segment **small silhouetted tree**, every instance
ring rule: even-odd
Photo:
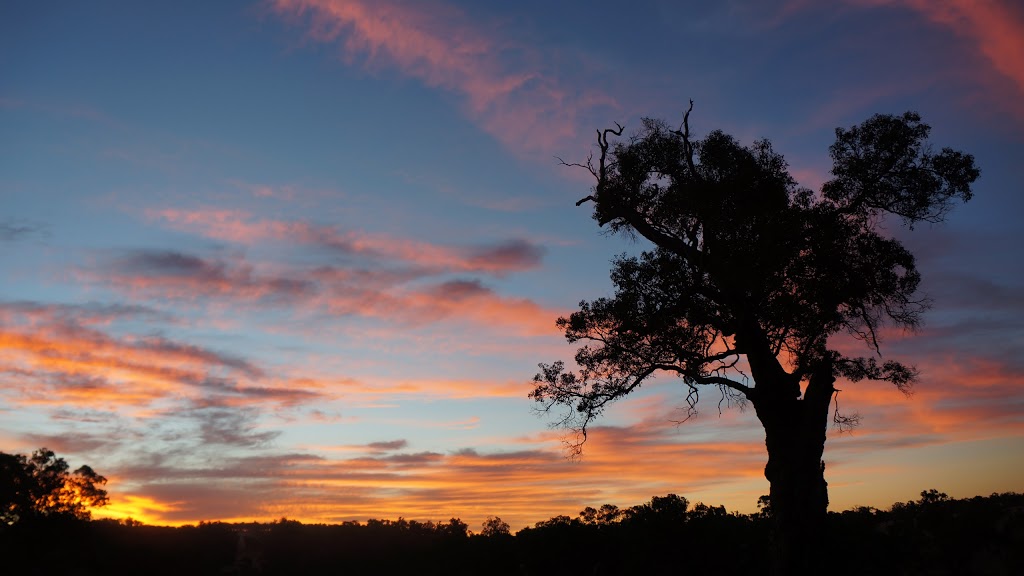
[[[755,516],[759,518],[763,518],[767,519],[772,517],[772,512],[769,495],[760,495],[757,501],[757,505],[758,511]]]
[[[947,148],[935,153],[927,142],[930,129],[916,113],[877,115],[850,129],[836,129],[836,141],[831,147],[832,177],[817,193],[798,185],[767,139],[746,147],[718,130],[699,141],[690,136],[688,110],[679,129],[645,118],[641,132],[621,142],[622,126],[597,132],[599,156],[582,164],[597,180],[590,194],[576,204],[592,203],[594,220],[612,232],[649,241],[653,246],[638,256],[619,255],[611,265],[615,296],[580,302],[580,310],[557,322],[570,343],[582,343],[575,356],[578,371],[567,371],[563,363],[542,364],[531,395],[546,411],[559,404],[569,408],[562,424],[577,431],[577,447],[584,441],[588,424],[613,403],[661,372],[677,376],[685,387],[691,414],[703,387],[717,388],[725,399],[751,403],[765,430],[768,462],[765,468],[777,538],[776,570],[790,573],[822,568],[819,558],[828,501],[822,456],[836,379],[887,381],[906,392],[916,377],[915,368],[895,361],[880,361],[882,326],[915,329],[929,302],[917,292],[920,279],[913,255],[896,239],[886,236],[883,224],[897,218],[909,226],[942,221],[956,200],[968,200],[979,172],[971,155]],[[843,334],[868,345],[869,357],[847,356],[831,338]]]
[[[451,537],[462,538],[468,537],[469,533],[469,526],[459,518],[451,518],[447,523],[441,522],[437,524],[436,528],[437,532]]]
[[[28,455],[0,453],[0,523],[11,525],[27,519],[53,517],[90,518],[90,508],[104,506],[108,501],[107,494],[101,487],[107,480],[87,466],[82,466],[72,472],[66,461],[44,447]]]
[[[502,520],[498,517],[489,516],[482,524],[482,528],[481,535],[487,537],[497,537],[510,535],[510,525]]]

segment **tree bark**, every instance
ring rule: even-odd
[[[765,429],[768,455],[765,476],[770,483],[770,504],[775,525],[773,575],[809,574],[823,571],[824,552],[828,498],[822,458],[826,436],[828,410],[835,379],[831,374],[831,366],[824,366],[813,374],[802,397],[771,396],[756,398],[754,403],[757,414]]]

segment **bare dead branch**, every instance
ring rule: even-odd
[[[833,422],[833,426],[841,433],[851,433],[853,429],[860,425],[860,414],[855,412],[848,415],[839,413],[838,397],[841,390],[835,388],[833,398],[834,403]]]

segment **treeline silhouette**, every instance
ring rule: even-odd
[[[557,516],[512,534],[499,518],[489,518],[478,535],[459,519],[436,523],[410,520],[373,520],[332,525],[302,523],[286,519],[268,523],[238,523],[208,522],[182,527],[148,526],[132,520],[83,520],[68,516],[40,517],[0,527],[0,574],[268,574],[446,574],[529,575],[690,574],[743,575],[768,573],[772,548],[771,509],[763,499],[761,511],[751,514],[728,513],[723,506],[691,505],[685,498],[671,494],[625,510],[612,505],[584,509],[577,517]],[[930,489],[919,500],[895,504],[887,510],[862,507],[828,515],[829,571],[833,575],[972,574],[995,575],[1024,574],[1024,494],[1010,493],[956,500]]]

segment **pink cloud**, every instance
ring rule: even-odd
[[[969,357],[956,352],[940,353],[920,357],[921,378],[911,397],[907,398],[883,383],[865,382],[838,386],[845,391],[839,396],[845,410],[856,410],[869,420],[862,433],[880,437],[890,434],[896,437],[911,435],[931,435],[931,441],[940,442],[961,441],[999,435],[1013,435],[1024,431],[1024,419],[1019,416],[1024,403],[1024,377],[1014,367],[992,359]]]
[[[293,302],[310,297],[316,288],[310,281],[271,273],[262,273],[240,258],[224,260],[204,258],[176,251],[139,250],[129,252],[105,264],[103,270],[84,268],[77,271],[79,278],[86,281],[102,283],[134,295],[158,294],[164,298],[191,300],[201,297],[219,296],[241,302],[271,301],[276,302]]]
[[[530,386],[526,381],[492,381],[484,379],[471,379],[418,378],[343,380],[334,379],[325,376],[299,380],[313,383],[315,389],[329,391],[347,403],[370,404],[374,405],[380,402],[399,398],[410,399],[461,399],[506,398],[523,399]],[[461,424],[475,423],[466,421]]]
[[[979,53],[986,59],[993,70],[1013,83],[1017,94],[1009,101],[1014,102],[1015,112],[1024,114],[1019,102],[1024,95],[1024,8],[1004,0],[848,0],[859,5],[878,6],[891,5],[904,6],[919,13],[928,19],[947,28],[954,33],[967,39],[974,44]]]
[[[449,317],[462,318],[481,325],[495,325],[518,326],[529,334],[549,334],[558,333],[555,325],[556,311],[544,309],[528,299],[503,297],[475,281],[455,280],[405,294],[405,305],[415,320],[422,322]]]
[[[555,320],[561,312],[545,308],[528,299],[501,296],[478,282],[470,280],[454,280],[425,286],[407,287],[391,287],[387,290],[374,289],[347,282],[339,283],[329,287],[314,305],[335,316],[352,315],[381,319],[401,325],[420,326],[444,321],[482,326],[513,328],[521,333],[533,335],[556,334]]]
[[[309,320],[326,314],[333,317],[352,316],[379,320],[394,326],[419,327],[442,322],[513,331],[518,334],[556,334],[555,319],[564,313],[543,306],[527,298],[503,296],[475,280],[447,280],[424,284],[422,271],[402,271],[319,268],[260,273],[251,264],[239,259],[219,260],[176,252],[136,251],[89,269],[79,269],[76,273],[82,281],[109,287],[137,298],[255,307],[262,311],[285,306],[308,314]],[[502,265],[500,255],[480,266]]]
[[[500,277],[509,273],[537,268],[541,263],[544,248],[523,238],[475,246],[449,246],[296,221],[259,219],[244,211],[217,209],[190,210],[166,209],[146,211],[147,218],[161,221],[175,229],[221,240],[249,245],[282,241],[304,246],[313,246],[361,264],[345,266],[323,266],[306,269],[255,267],[239,259],[213,260],[175,252],[136,251],[111,263],[106,269],[89,277],[134,294],[190,299],[215,297],[243,303],[286,305],[336,316],[352,315],[379,319],[405,326],[420,326],[442,321],[460,322],[483,326],[511,327],[524,334],[554,334],[554,321],[561,313],[527,299],[500,295],[476,279],[450,278],[452,274],[486,274]],[[441,276],[435,282],[423,283],[427,279]]]
[[[1024,11],[1019,4],[1015,7],[1009,2],[998,0],[977,1],[972,0],[901,0],[906,4],[932,20],[948,27],[957,34],[966,36],[976,43],[979,50],[997,71],[1014,82],[1021,96],[1024,96]]]
[[[219,209],[197,210],[164,209],[147,211],[147,217],[165,222],[173,228],[222,240],[246,244],[269,240],[282,240],[300,244],[317,246],[344,254],[362,256],[372,259],[389,260],[441,272],[477,272],[500,275],[539,267],[544,251],[542,247],[523,239],[514,239],[490,245],[470,247],[451,247],[413,240],[357,231],[343,231],[331,226],[316,225],[306,222],[256,219],[244,211]]]
[[[452,92],[464,97],[468,114],[488,132],[512,149],[550,152],[566,141],[574,141],[579,133],[577,119],[581,112],[596,106],[614,105],[613,100],[603,94],[581,92],[561,82],[541,64],[551,56],[542,54],[534,48],[502,39],[500,33],[484,29],[453,7],[434,2],[400,5],[390,1],[338,0],[273,0],[273,8],[282,15],[307,22],[309,36],[317,42],[338,44],[349,61],[360,55],[371,65],[394,67],[428,85]],[[511,64],[507,54],[513,54],[519,64]]]
[[[179,301],[261,308],[289,307],[316,317],[326,314],[333,316],[356,316],[381,320],[393,326],[417,327],[444,322],[507,330],[512,329],[516,334],[556,334],[554,321],[563,312],[544,307],[528,299],[502,296],[477,280],[456,279],[422,283],[425,276],[443,271],[336,268],[330,267],[269,269],[265,265],[262,271],[240,258],[210,259],[184,253],[142,250],[129,252],[100,265],[76,270],[79,280],[115,289],[138,299],[171,299]],[[422,263],[492,269],[510,265],[500,251],[493,257],[448,259],[416,252]]]

